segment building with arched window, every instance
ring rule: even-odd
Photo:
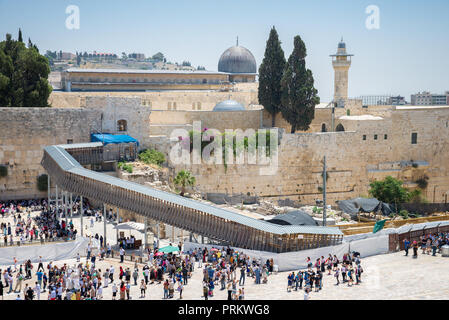
[[[117,131],[119,132],[123,132],[127,131],[127,120],[122,119],[117,121]]]

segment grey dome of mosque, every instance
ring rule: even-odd
[[[244,111],[245,109],[243,106],[243,105],[236,101],[232,100],[227,100],[217,103],[213,109],[213,111]]]
[[[222,54],[219,60],[218,67],[218,72],[235,73],[257,73],[257,68],[256,61],[253,55],[249,50],[244,47],[238,45],[238,42],[237,45],[229,48]]]

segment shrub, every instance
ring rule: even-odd
[[[0,177],[4,177],[7,176],[8,172],[8,167],[3,165],[0,165]]]
[[[418,185],[419,188],[422,189],[426,189],[428,185],[428,181],[429,177],[428,176],[424,176],[415,181]]]
[[[152,149],[146,149],[139,152],[138,159],[146,164],[155,164],[160,166],[161,165],[166,161],[165,156],[164,154],[156,150]]]
[[[48,178],[47,174],[42,174],[37,177],[37,187],[39,191],[47,191],[48,189]]]
[[[408,219],[409,215],[408,211],[406,210],[401,210],[399,213],[399,215],[403,217],[404,219]]]
[[[118,164],[118,168],[128,172],[128,173],[132,173],[133,172],[133,168],[131,164],[128,164],[124,162],[119,162]]]

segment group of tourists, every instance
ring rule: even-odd
[[[212,247],[211,249],[206,248],[196,248],[192,251],[187,252],[190,256],[192,260],[198,261],[198,268],[203,268],[203,292],[202,296],[207,300],[214,295],[215,286],[220,286],[220,290],[227,290],[227,300],[244,300],[245,295],[244,286],[247,277],[253,279],[255,284],[268,283],[268,277],[273,271],[274,264],[273,259],[269,259],[264,262],[259,259],[252,258],[244,253],[235,250],[229,247],[220,249]],[[239,277],[237,282],[237,275]]]
[[[427,234],[421,236],[419,241],[414,240],[413,242],[409,241],[407,238],[403,240],[404,246],[405,256],[408,256],[409,250],[411,247],[413,251],[413,258],[418,258],[418,252],[420,247],[422,251],[422,254],[426,254],[430,255],[432,252],[432,256],[436,256],[437,253],[441,253],[442,246],[449,244],[449,232],[438,232],[440,233]]]
[[[347,283],[348,286],[359,285],[362,281],[362,277],[363,269],[361,265],[360,254],[357,252],[343,254],[341,262],[336,255],[329,254],[327,258],[322,256],[313,262],[309,257],[306,259],[307,269],[296,272],[291,272],[287,278],[287,292],[296,291],[304,289],[304,299],[306,300],[310,299],[310,293],[315,288],[314,292],[319,292],[323,287],[323,279],[326,275],[335,277],[335,285]],[[340,275],[342,280],[340,283]]]

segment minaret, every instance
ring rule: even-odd
[[[336,102],[338,106],[344,106],[345,103],[348,97],[348,71],[351,65],[351,60],[352,54],[347,54],[346,49],[346,44],[344,43],[342,38],[340,43],[338,45],[337,53],[333,55],[329,55],[332,57],[332,62],[334,70],[334,102]]]

